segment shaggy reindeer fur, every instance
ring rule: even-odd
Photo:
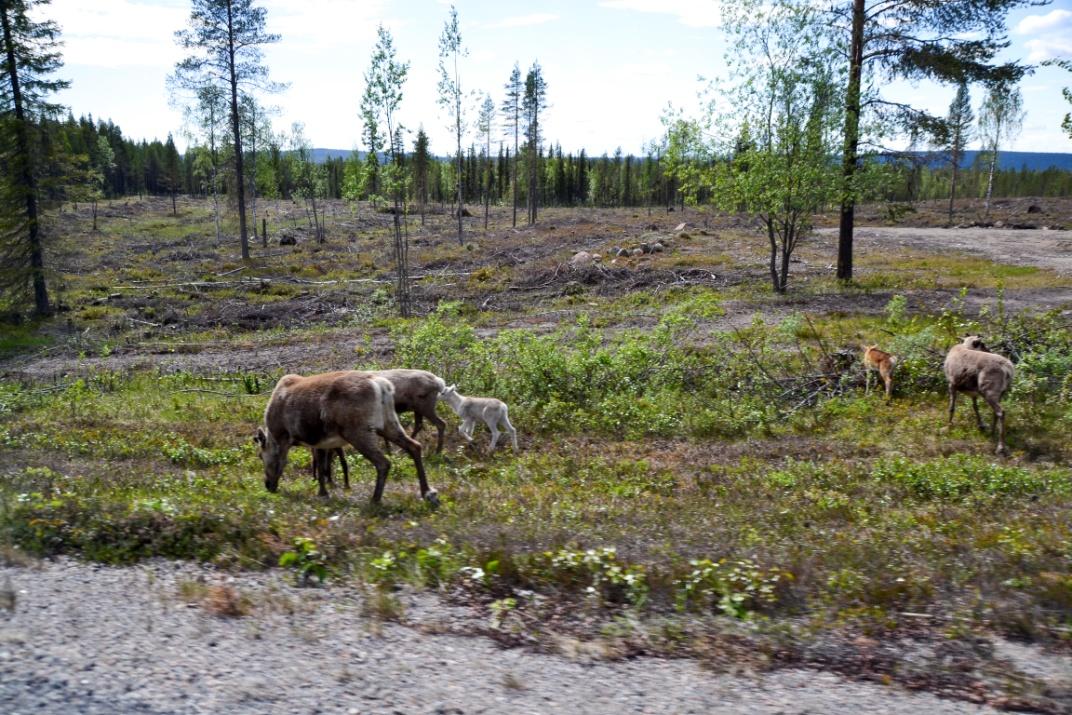
[[[1004,413],[1000,401],[1011,386],[1014,375],[1014,366],[1008,359],[992,353],[978,336],[968,336],[959,344],[953,346],[949,351],[944,362],[944,371],[948,381],[949,397],[949,424],[952,424],[958,392],[963,392],[971,396],[974,413],[980,430],[985,430],[985,426],[980,416],[977,404],[977,397],[982,396],[994,413],[993,431],[997,434],[997,454],[1002,455],[1006,454]]]
[[[875,345],[865,346],[862,359],[865,370],[865,394],[869,394],[873,372],[877,371],[884,382],[886,401],[890,401],[892,397],[892,377],[897,358],[891,354],[881,350]]]
[[[438,500],[436,492],[429,488],[421,456],[421,445],[406,435],[398,421],[394,407],[393,386],[387,379],[352,371],[343,371],[310,376],[286,375],[277,383],[265,411],[265,427],[258,428],[255,439],[265,470],[265,487],[272,492],[277,491],[289,449],[299,444],[320,450],[333,450],[349,443],[377,468],[377,480],[372,499],[373,504],[381,501],[390,464],[379,447],[376,435],[395,443],[410,455],[415,464],[422,497],[435,505]],[[318,469],[319,495],[326,496],[326,469]],[[332,454],[328,451],[325,458],[317,458],[313,461],[325,465]]]
[[[510,422],[508,416],[508,409],[505,403],[495,398],[467,397],[457,392],[454,384],[443,390],[439,395],[463,421],[458,430],[471,444],[473,431],[478,420],[483,421],[491,432],[490,451],[495,449],[500,433],[498,426],[501,424],[510,436],[514,451],[518,449],[516,431]]]
[[[437,453],[442,451],[446,423],[436,414],[436,406],[439,394],[446,386],[445,381],[431,372],[409,369],[386,369],[366,373],[384,378],[391,382],[394,388],[395,409],[398,414],[414,412],[414,426],[410,436],[414,439],[422,428],[423,419],[428,419],[437,428]]]

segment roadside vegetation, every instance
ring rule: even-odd
[[[64,213],[73,240],[58,318],[5,333],[6,374],[0,381],[0,536],[8,553],[69,554],[118,565],[158,556],[209,562],[226,569],[286,568],[302,583],[354,583],[373,592],[378,613],[398,618],[396,588],[432,588],[487,612],[487,632],[505,642],[551,647],[560,633],[602,644],[606,654],[673,653],[718,662],[803,662],[957,690],[965,677],[950,670],[911,667],[899,658],[861,663],[858,636],[962,642],[985,631],[1066,648],[1072,641],[1072,328],[1060,308],[1010,312],[1007,300],[1070,287],[1072,280],[1046,269],[998,265],[977,256],[918,254],[892,265],[884,254],[861,252],[858,284],[840,289],[826,268],[804,265],[789,297],[774,296],[765,284],[764,245],[724,216],[689,216],[709,228],[678,232],[639,213],[551,214],[555,229],[537,228],[452,247],[450,217],[414,237],[417,318],[398,320],[389,294],[388,217],[366,239],[340,220],[326,243],[272,248],[253,268],[229,267],[203,204],[165,218],[164,203],[102,206],[103,232],[74,239],[88,212]],[[307,450],[294,450],[279,494],[268,494],[251,439],[273,384],[283,372],[393,366],[430,369],[467,393],[505,399],[521,435],[521,451],[465,448],[448,409],[449,443],[441,457],[426,449],[430,480],[444,501],[436,511],[419,500],[412,465],[396,456],[382,508],[369,506],[372,468],[351,454],[354,490],[317,499]],[[996,459],[990,437],[975,430],[965,399],[951,429],[945,427],[947,400],[941,363],[946,347],[972,332],[1017,363],[1016,387],[1006,402],[1011,458]],[[576,271],[565,265],[573,250],[638,240],[652,231],[668,237],[669,252]],[[857,353],[866,340],[900,356],[892,405],[865,391]],[[271,349],[296,350],[274,367],[256,358]],[[194,360],[209,352],[226,358],[203,368]]]

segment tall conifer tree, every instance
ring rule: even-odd
[[[176,38],[181,48],[191,53],[176,65],[173,80],[179,88],[198,92],[208,86],[225,87],[229,101],[230,129],[236,180],[235,184],[242,258],[249,259],[249,245],[245,201],[244,160],[240,119],[240,98],[243,93],[257,89],[274,92],[282,87],[269,81],[267,68],[263,64],[262,46],[279,41],[279,35],[266,32],[266,9],[254,6],[254,0],[192,0],[189,28],[177,31]]]
[[[55,22],[33,19],[34,10],[48,4],[48,0],[0,0],[0,40],[3,44],[0,60],[0,164],[7,165],[0,179],[0,290],[9,295],[15,304],[21,303],[28,289],[32,287],[34,312],[41,317],[51,312],[45,272],[45,259],[40,217],[40,202],[37,160],[33,137],[34,123],[56,113],[59,107],[46,101],[48,95],[68,86],[69,82],[50,77],[63,65],[59,51],[59,27]]]

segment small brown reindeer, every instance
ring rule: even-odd
[[[869,394],[872,380],[872,373],[877,371],[884,383],[887,403],[892,399],[892,391],[893,385],[892,378],[897,359],[894,355],[881,350],[876,345],[864,346],[863,357],[863,363],[865,370],[865,394]]]

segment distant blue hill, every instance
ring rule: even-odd
[[[1025,168],[1030,171],[1040,171],[1052,168],[1056,168],[1061,170],[1072,171],[1072,153],[1030,152],[1003,151],[998,154],[999,159],[998,164],[999,168],[1005,170],[1018,170]],[[927,163],[931,167],[947,166],[949,162],[948,155],[940,152],[917,152],[918,156],[931,158]],[[975,150],[967,150],[959,163],[961,167],[971,167],[982,152]]]
[[[1072,153],[1038,152],[1023,152],[1009,151],[999,153],[999,168],[1006,170],[1019,170],[1025,167],[1031,171],[1041,171],[1052,167],[1072,172]],[[322,163],[332,158],[349,158],[354,150],[315,148],[312,151],[313,159],[318,163]],[[949,161],[941,153],[917,152],[920,157],[932,156],[927,165],[938,167],[946,165]],[[969,149],[965,154],[961,163],[962,168],[972,166],[981,152]],[[359,158],[364,159],[366,151],[358,151]]]

